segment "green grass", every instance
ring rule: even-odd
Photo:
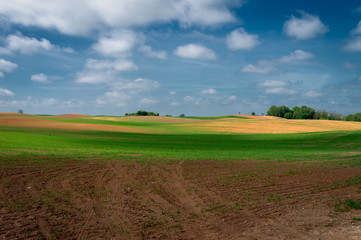
[[[334,205],[334,211],[337,212],[346,212],[351,210],[352,209],[360,210],[361,208],[361,201],[359,201],[352,199],[348,199],[344,201],[341,201],[338,203]]]
[[[184,118],[198,119],[211,120],[215,120],[229,118],[247,119],[249,118],[235,115],[226,115],[224,116],[188,116]]]
[[[44,154],[62,156],[69,155],[80,158],[100,157],[106,159],[120,159],[129,158],[167,160],[195,159],[244,160],[291,161],[324,161],[329,164],[345,164],[356,166],[361,166],[361,154],[347,156],[347,152],[360,152],[361,146],[361,131],[349,132],[334,132],[291,134],[195,134],[150,134],[92,131],[65,131],[57,130],[10,128],[0,127],[0,156],[4,157],[22,154],[27,156]],[[123,154],[141,154],[138,156],[129,157]],[[42,152],[30,152],[24,150],[36,150]],[[106,120],[94,120],[102,123]],[[344,142],[353,142],[349,146]],[[106,121],[111,123],[118,124],[118,122]],[[338,160],[328,162],[328,160]],[[73,121],[78,119],[70,119]]]

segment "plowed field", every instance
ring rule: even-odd
[[[175,119],[169,122],[163,117],[159,122],[166,125],[147,125],[157,121],[150,118],[146,121],[131,121],[122,119],[124,126],[104,125],[105,118],[100,123],[58,122],[50,119],[58,117],[23,117],[4,115],[0,119],[0,239],[361,239],[361,210],[357,209],[361,202],[361,134],[351,129],[347,132],[317,133],[307,133],[293,136],[285,135],[212,135],[208,133],[197,135],[184,135],[184,129],[173,135],[159,134],[163,132],[177,132],[178,124],[220,124],[229,120],[223,118],[219,120]],[[121,127],[147,129],[158,134],[122,132]],[[66,115],[64,121],[88,121],[90,116]],[[71,129],[51,128],[52,124],[59,124],[64,127],[71,123]],[[83,128],[83,124],[92,124],[93,131]],[[33,125],[34,119],[50,125]],[[254,121],[258,119],[237,119],[229,121]],[[261,119],[267,121],[278,123],[279,119]],[[118,122],[117,118],[109,117],[108,122]],[[10,118],[21,119],[3,124]],[[352,206],[345,203],[352,200],[357,204]],[[96,127],[103,125],[110,127],[106,129]]]

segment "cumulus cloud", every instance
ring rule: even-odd
[[[100,83],[109,83],[117,80],[118,74],[119,72],[128,71],[133,71],[139,69],[132,61],[124,59],[118,59],[113,61],[107,60],[102,60],[88,59],[83,70],[77,73],[75,81],[79,83],[97,84]]]
[[[15,93],[7,89],[0,88],[0,96],[15,96]]]
[[[3,60],[5,59],[0,59],[0,77],[3,77],[3,72],[8,72],[8,73],[13,71],[14,70],[18,67],[18,65],[9,61]]]
[[[206,60],[211,60],[216,59],[216,54],[210,49],[199,44],[186,44],[188,45],[178,46],[174,52],[174,54],[180,57],[185,58],[191,59]]]
[[[259,87],[263,87],[266,88],[265,91],[265,93],[276,94],[291,95],[296,94],[296,92],[295,90],[286,88],[289,84],[289,82],[284,81],[272,80],[268,80],[258,84]]]
[[[118,81],[113,82],[109,84],[112,88],[119,91],[120,90],[126,90],[131,92],[136,93],[144,91],[151,91],[159,88],[161,84],[157,81],[142,78],[138,78],[134,80],[119,79]]]
[[[226,41],[227,45],[230,50],[250,50],[254,48],[260,43],[258,39],[258,35],[255,35],[247,33],[244,28],[240,28],[235,30],[228,35],[227,34]]]
[[[123,107],[126,106],[128,101],[131,100],[131,96],[126,93],[113,90],[113,91],[106,92],[103,96],[99,96],[96,100],[96,103],[99,105],[110,105],[108,104],[114,105],[119,107]]]
[[[218,93],[215,89],[211,88],[207,89],[205,89],[201,91],[201,94],[214,94]]]
[[[237,97],[233,95],[231,95],[229,96],[221,102],[224,104],[229,104],[237,100]]]
[[[116,31],[113,31],[108,34],[104,36],[99,38],[97,42],[92,47],[92,49],[101,54],[108,57],[114,57],[118,58],[121,57],[125,57],[131,55],[131,51],[136,44],[143,41],[143,35],[137,34],[133,31],[129,30],[120,30]]]
[[[324,34],[329,31],[328,30],[328,26],[324,25],[321,21],[318,16],[311,15],[307,13],[303,12],[301,12],[301,16],[302,17],[298,18],[294,16],[290,16],[292,17],[284,23],[283,29],[284,31],[288,36],[296,38],[298,40],[302,40],[311,39]]]
[[[314,57],[312,53],[301,50],[295,50],[295,51],[286,56],[284,56],[278,59],[276,59],[280,64],[284,63],[289,64],[295,64],[304,63],[304,61],[311,59]]]
[[[308,91],[301,95],[307,98],[316,98],[322,96],[322,93],[312,90]]]
[[[345,47],[343,48],[346,50],[352,52],[357,52],[361,51],[361,36],[356,36],[358,37],[355,37],[349,40]]]
[[[288,86],[289,84],[288,82],[282,81],[272,80],[269,80],[259,83],[259,86],[264,87],[278,88]]]
[[[307,64],[310,59],[314,58],[314,55],[312,53],[301,50],[295,50],[288,55],[279,57],[280,58],[268,59],[262,59],[257,62],[257,64],[249,64],[242,68],[240,72],[256,73],[263,74],[267,74],[273,72],[277,70],[274,66],[282,65],[287,64],[285,65],[290,65]]]
[[[356,28],[351,31],[351,35],[360,35],[361,33],[361,21],[359,21]]]
[[[151,105],[159,102],[159,100],[152,98],[143,98],[139,100],[138,103],[142,105]]]
[[[197,105],[201,103],[202,99],[201,98],[197,98],[192,96],[185,96],[184,99],[184,101],[188,103],[192,103]]]
[[[32,74],[31,79],[32,81],[41,83],[45,83],[49,82],[48,77],[48,76],[42,73],[37,74],[33,75]]]
[[[26,26],[33,26],[50,29],[55,29],[63,33],[71,35],[86,35],[105,27],[110,28],[127,28],[141,26],[146,26],[153,23],[165,23],[173,21],[177,21],[181,26],[185,27],[194,25],[203,26],[212,26],[236,21],[237,20],[229,8],[235,6],[240,7],[244,1],[242,0],[231,1],[209,0],[202,1],[180,0],[156,0],[152,1],[134,0],[110,0],[106,1],[100,0],[81,0],[77,1],[67,0],[55,0],[51,1],[35,0],[31,1],[19,0],[12,0],[6,1],[1,5],[0,12],[9,22],[19,24]]]
[[[133,80],[122,79],[118,78],[117,81],[111,82],[107,84],[110,89],[111,90],[106,92],[101,96],[97,97],[96,102],[99,105],[112,105],[120,107],[124,107],[130,102],[134,100],[134,98],[139,98],[139,94],[144,93],[142,92],[152,91],[160,87],[160,83],[152,80],[140,78]],[[155,103],[156,100],[151,98],[143,98],[137,103],[149,104]]]
[[[88,59],[86,62],[85,68],[90,70],[105,71],[109,70],[113,70],[117,72],[128,71],[133,71],[138,70],[138,68],[132,61],[124,59],[120,59],[112,61],[108,60],[104,60]]]
[[[23,36],[20,34],[16,34],[18,35],[9,35],[5,40],[5,46],[1,47],[0,48],[0,54],[10,54],[14,52],[19,52],[23,54],[32,54],[36,52],[48,51],[56,49],[58,50],[62,50],[68,52],[72,52],[73,50],[69,48],[61,48],[50,43],[50,41],[46,39],[42,38],[39,40],[35,38],[25,37],[27,36]]]
[[[174,91],[169,91],[169,94],[172,95],[176,95],[176,92]]]
[[[275,88],[269,88],[265,90],[265,93],[278,94],[291,95],[296,94],[296,91],[292,89],[289,89],[281,87],[277,87]]]
[[[360,21],[355,29],[354,28],[351,32],[352,37],[349,39],[347,43],[344,47],[345,50],[348,51],[353,52],[357,52],[361,51],[361,21]]]
[[[268,66],[258,66],[251,64],[249,64],[247,65],[241,69],[241,72],[251,73],[255,73],[266,74],[272,72],[276,70],[274,67]]]
[[[161,59],[166,59],[167,57],[167,52],[165,51],[154,51],[150,46],[146,45],[143,45],[139,47],[139,49],[142,53],[143,51],[147,56],[156,58]]]

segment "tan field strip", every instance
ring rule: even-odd
[[[135,116],[115,117],[110,117],[104,116],[106,117],[92,117],[92,119],[106,120],[113,121],[125,121],[144,122],[150,122],[169,123],[189,123],[200,122],[204,122],[205,120],[196,119],[188,118],[168,117],[160,116]]]
[[[70,114],[46,117],[31,115],[12,113],[0,113],[0,126],[32,128],[41,129],[50,129],[80,131],[84,130],[99,131],[132,132],[145,133],[151,133],[166,134],[178,132],[180,133],[201,132],[243,133],[272,133],[270,134],[285,133],[320,132],[331,131],[350,131],[361,130],[361,122],[334,121],[328,120],[302,120],[286,119],[269,116],[258,116],[238,115],[248,119],[235,118],[209,119],[179,118],[175,117],[147,116],[139,116],[119,117],[105,116],[95,117],[87,115],[75,114]],[[137,122],[160,123],[159,127],[153,128],[146,125],[141,127],[116,126],[103,124],[75,123],[69,123],[52,121],[51,118],[78,118],[99,120]],[[173,127],[169,128],[167,123],[170,123]],[[165,124],[163,129],[162,123]]]
[[[64,130],[75,131],[87,130],[96,131],[104,131],[127,132],[132,132],[147,133],[148,131],[147,129],[132,127],[115,126],[111,125],[97,124],[72,123],[67,123],[57,122],[42,118],[28,117],[20,117],[16,116],[16,117],[12,116],[10,117],[2,116],[0,119],[0,126],[11,127],[20,127],[25,128],[44,129]]]
[[[210,121],[199,123],[186,124],[191,128],[198,130],[205,131],[225,132],[232,133],[292,133],[313,132],[336,131],[348,131],[361,130],[361,122],[332,121],[328,120],[293,120],[277,118],[261,117],[260,116],[252,119],[223,119],[215,121]]]

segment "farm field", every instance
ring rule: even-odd
[[[361,123],[323,120],[288,120],[275,117],[237,115],[213,117],[190,117],[184,118],[162,117],[131,117],[93,116],[74,114],[47,116],[6,113],[0,113],[0,238],[9,239],[359,239],[361,233]]]

